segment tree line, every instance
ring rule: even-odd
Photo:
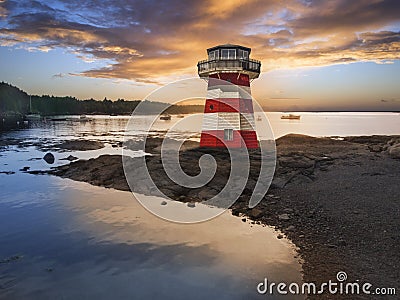
[[[131,101],[122,99],[116,101],[112,101],[106,98],[101,101],[93,99],[82,100],[69,96],[62,97],[49,95],[34,95],[30,96],[25,92],[16,87],[4,82],[0,82],[0,114],[20,114],[37,113],[43,116],[52,115],[90,114],[131,114],[138,104],[142,102],[143,106],[142,113],[150,114],[157,111],[163,110],[167,113],[173,114],[194,113],[203,111],[203,105],[173,105],[168,108],[169,104],[160,102],[135,100]]]

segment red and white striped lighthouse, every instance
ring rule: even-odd
[[[200,145],[202,147],[220,147],[237,148],[246,147],[250,149],[254,149],[259,147],[255,127],[253,106],[250,88],[250,80],[257,78],[260,73],[260,69],[261,65],[260,61],[248,58],[251,50],[252,49],[238,45],[226,44],[207,49],[208,59],[203,61],[198,62],[198,73],[200,77],[208,80],[208,86],[207,97],[205,105]]]

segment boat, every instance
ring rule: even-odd
[[[281,119],[296,120],[299,120],[301,116],[299,115],[287,114],[289,115],[283,115],[282,114]]]
[[[89,118],[85,115],[80,115],[79,120],[81,122],[86,122],[94,120],[91,118]]]
[[[26,116],[25,114],[25,120],[29,121],[33,121],[37,120],[36,121],[41,119],[41,115],[37,113],[33,113],[32,110],[32,104],[31,95],[30,97],[29,108],[29,112]]]
[[[67,118],[61,117],[53,117],[55,118],[50,118],[51,121],[56,121],[54,122],[63,121],[67,121]]]
[[[28,121],[32,121],[39,120],[41,119],[41,115],[39,114],[31,113],[26,115],[25,114],[25,119]]]
[[[162,115],[160,118],[160,120],[171,120],[171,116],[168,114],[164,114],[166,115]]]

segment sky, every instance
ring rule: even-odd
[[[35,1],[17,0],[0,0],[0,80],[13,84],[31,94],[71,95],[81,99],[93,98],[98,99],[144,99],[151,92],[170,82],[197,76],[197,62],[206,58],[206,49],[216,45],[230,43],[243,45],[252,48],[251,57],[262,61],[262,72],[260,77],[252,82],[252,93],[256,100],[268,110],[400,110],[400,0],[331,0],[279,0],[183,1],[177,0],[155,1],[117,0],[39,0]]]

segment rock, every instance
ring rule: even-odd
[[[49,152],[48,154],[47,152],[43,158],[48,164],[53,164],[55,160],[55,158],[53,154]]]
[[[280,239],[282,239],[284,236],[282,234],[278,234],[277,238]]]
[[[9,175],[15,174],[15,172],[11,171],[0,171],[0,174],[4,174]]]
[[[27,171],[31,168],[27,166],[24,167],[19,170],[25,172]]]
[[[390,157],[397,159],[400,159],[400,142],[399,144],[395,144],[392,146],[388,147],[388,152]]]
[[[187,203],[187,206],[191,208],[194,208],[195,207],[195,203],[194,202],[191,202]]]
[[[162,201],[161,204],[162,205],[167,205],[167,202],[166,201]]]
[[[295,226],[291,225],[289,226],[284,230],[289,231],[294,231],[295,230]]]
[[[254,209],[251,209],[249,214],[250,216],[251,217],[255,219],[256,219],[260,218],[263,214],[263,211],[257,208],[252,208]]]
[[[286,213],[278,215],[278,219],[281,220],[286,221],[290,219],[290,216]]]
[[[379,145],[369,145],[368,148],[371,152],[380,152],[382,151],[382,147]]]
[[[288,181],[284,178],[274,177],[273,181],[272,182],[270,187],[273,189],[283,189],[285,186],[287,182]]]
[[[198,198],[201,200],[208,200],[212,198],[217,194],[214,190],[204,187],[198,194]]]
[[[63,160],[73,161],[79,159],[77,157],[70,155],[68,157],[60,159]]]
[[[296,168],[310,168],[314,166],[314,160],[312,160],[306,157],[300,156],[281,156],[278,161],[280,166],[285,167],[298,169]]]
[[[347,244],[347,242],[343,239],[339,239],[337,243],[338,246],[346,246]]]
[[[242,218],[242,222],[246,222],[246,218]]]

